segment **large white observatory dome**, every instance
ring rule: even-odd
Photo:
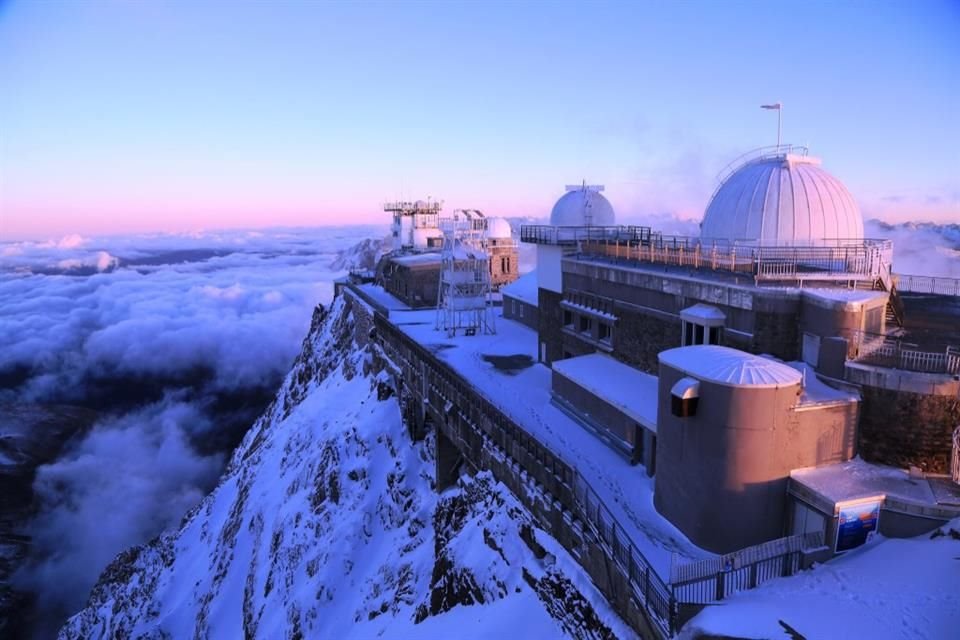
[[[598,186],[582,185],[583,186],[567,187],[567,192],[557,201],[552,210],[550,218],[550,224],[556,226],[583,226],[587,225],[600,226],[615,225],[615,213],[608,200],[599,192],[603,187]]]
[[[760,157],[747,162],[727,177],[716,191],[706,210],[701,227],[701,238],[759,242],[774,245],[816,245],[832,239],[863,239],[863,219],[854,198],[841,182],[820,167],[820,159],[791,153],[781,153]]]
[[[492,217],[486,219],[487,229],[487,237],[493,239],[508,239],[512,238],[512,228],[509,222],[505,219],[501,217]]]

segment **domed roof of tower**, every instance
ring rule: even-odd
[[[509,222],[505,219],[501,217],[492,217],[486,219],[487,229],[486,237],[496,239],[507,239],[512,238],[512,228]]]
[[[804,149],[802,154],[775,152],[752,159],[735,170],[724,180],[711,199],[701,224],[701,238],[756,242],[775,245],[816,245],[832,239],[863,239],[863,219],[856,201],[841,182],[821,167],[819,159],[807,156]]]
[[[557,226],[583,226],[587,225],[600,226],[615,225],[615,216],[613,208],[607,199],[600,193],[602,186],[585,185],[568,186],[567,191],[556,203],[551,211],[550,224]]]

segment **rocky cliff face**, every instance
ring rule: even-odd
[[[172,531],[119,555],[104,571],[85,608],[70,619],[60,633],[60,638],[168,638],[439,637],[510,636],[600,638],[633,636],[566,552],[541,530],[507,490],[486,473],[462,479],[459,486],[438,495],[434,490],[432,442],[410,443],[395,399],[379,389],[375,353],[355,343],[350,306],[339,297],[329,311],[318,308],[302,351],[273,403],[244,437],[217,488]]]

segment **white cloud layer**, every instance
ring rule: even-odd
[[[39,468],[34,486],[40,509],[29,529],[34,541],[28,563],[17,576],[18,585],[38,593],[39,617],[50,621],[54,632],[59,620],[80,606],[105,565],[121,550],[144,541],[176,523],[212,486],[222,469],[224,452],[209,449],[226,419],[216,405],[223,398],[270,393],[288,369],[308,328],[315,305],[331,300],[333,279],[344,272],[331,270],[331,262],[344,263],[341,251],[370,236],[383,237],[384,227],[340,228],[94,238],[71,236],[56,241],[0,243],[0,372],[16,381],[0,392],[0,402],[88,403],[96,383],[137,380],[150,387],[159,400],[116,397],[124,393],[107,388],[106,415],[77,443],[70,445],[58,461]]]

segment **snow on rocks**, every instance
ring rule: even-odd
[[[604,638],[633,636],[562,547],[543,532],[507,489],[484,472],[439,495],[434,492],[432,441],[412,445],[405,433],[397,399],[380,391],[371,351],[354,343],[351,303],[339,297],[329,311],[319,308],[302,351],[275,400],[239,445],[218,487],[184,518],[180,528],[121,554],[106,568],[83,610],[71,618],[60,632],[60,638],[145,637],[305,637],[367,638],[379,636],[434,637],[440,635]]]

